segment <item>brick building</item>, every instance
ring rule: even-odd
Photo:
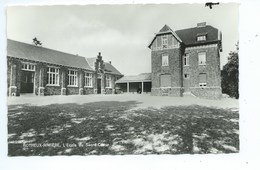
[[[200,97],[213,98],[219,98],[222,94],[221,90],[220,59],[220,53],[222,50],[222,35],[219,30],[203,22],[196,25],[196,27],[174,31],[169,26],[165,25],[155,36],[148,47],[151,49],[151,58],[152,64],[151,68],[152,72],[151,77],[152,85],[151,94],[161,96],[165,95],[170,96],[175,96],[192,95]]]
[[[8,81],[8,96],[20,96],[20,94],[25,94],[29,93],[37,95],[68,95],[77,94],[81,95],[88,94],[111,94],[115,93],[115,81],[124,76],[109,62],[104,62],[100,53],[94,58],[87,58],[58,51],[34,45],[24,43],[12,40],[7,40],[7,49]]]

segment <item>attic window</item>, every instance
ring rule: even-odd
[[[197,41],[205,41],[206,39],[206,35],[201,35],[203,36],[197,36]]]
[[[167,48],[168,44],[168,40],[167,35],[163,35],[165,36],[162,36],[162,48]]]

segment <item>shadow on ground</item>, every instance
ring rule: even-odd
[[[81,105],[72,103],[66,104],[55,104],[46,106],[12,105],[8,107],[8,156],[54,155],[88,155],[125,154],[158,154],[211,153],[233,153],[238,152],[239,148],[238,117],[239,119],[238,111],[227,110],[200,106],[196,105],[188,106],[176,106],[166,107],[159,109],[150,108],[137,110],[133,109],[138,103],[135,101],[122,102],[111,101],[107,102],[98,102],[82,104]]]

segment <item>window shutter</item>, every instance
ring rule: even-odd
[[[170,87],[171,85],[171,76],[169,75],[161,75],[160,78],[160,87]]]
[[[199,83],[206,83],[206,73],[202,73],[200,74],[199,75]]]

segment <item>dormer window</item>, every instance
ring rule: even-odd
[[[167,35],[163,35],[165,36],[162,36],[162,48],[167,48],[168,46],[168,39]]]
[[[197,41],[205,41],[206,39],[206,35],[202,35],[204,36],[199,36],[197,37]]]

